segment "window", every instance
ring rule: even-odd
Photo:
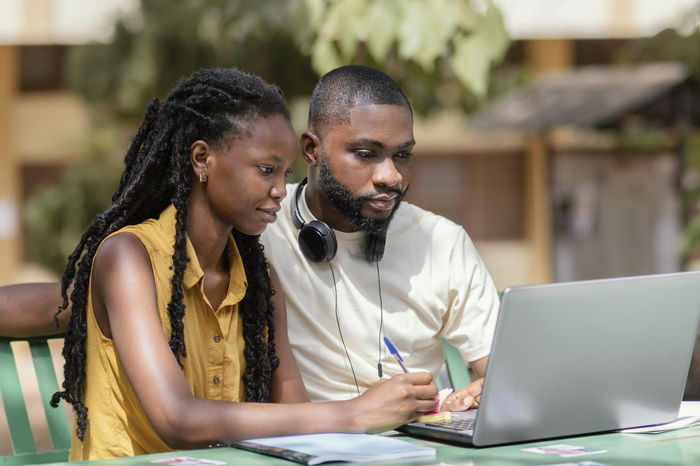
[[[492,153],[486,154],[462,154],[419,155],[413,159],[411,186],[406,200],[435,213],[442,215],[463,226],[474,240],[495,240],[518,239],[525,237],[525,158],[523,153]]]

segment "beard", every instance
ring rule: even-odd
[[[389,224],[400,204],[405,192],[397,188],[390,188],[361,195],[357,197],[353,197],[351,192],[334,177],[327,163],[327,156],[323,153],[320,163],[319,186],[322,193],[326,199],[348,219],[354,231],[361,231],[371,233],[377,233],[387,229]],[[371,218],[362,215],[361,211],[363,203],[380,194],[396,194],[396,204],[387,218]]]

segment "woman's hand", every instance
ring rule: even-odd
[[[424,372],[414,372],[395,376],[389,379],[383,379],[373,385],[360,396],[350,401],[355,411],[351,430],[361,432],[378,432],[391,429],[407,423],[432,410],[435,405],[435,397],[438,391],[432,382],[431,374]]]

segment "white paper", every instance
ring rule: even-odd
[[[677,418],[673,421],[663,424],[623,429],[620,430],[621,433],[660,433],[700,424],[700,401],[682,401]]]

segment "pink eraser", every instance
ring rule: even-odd
[[[453,392],[453,388],[446,388],[439,391],[435,398],[435,405],[434,409],[426,414],[427,415],[437,414],[437,413],[441,412],[442,405],[445,399]]]

